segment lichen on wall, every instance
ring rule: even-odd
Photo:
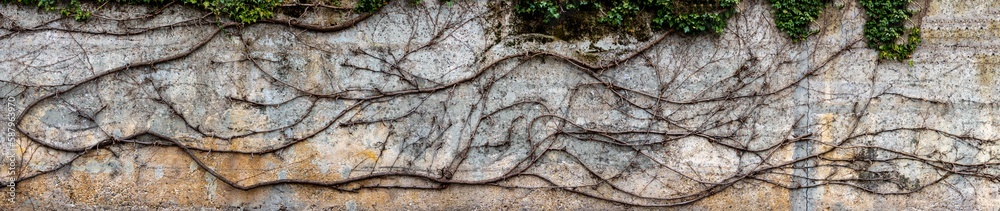
[[[992,1],[913,0],[910,27],[920,26],[923,40],[906,62],[879,60],[879,53],[865,45],[865,9],[854,0],[835,0],[812,23],[817,32],[797,42],[775,27],[769,1],[741,1],[720,34],[691,35],[669,30],[646,31],[646,36],[605,30],[600,36],[566,37],[526,32],[510,7],[487,1],[391,1],[375,11],[355,11],[356,2],[288,3],[277,7],[290,10],[250,25],[186,5],[81,5],[94,13],[90,20],[80,21],[14,3],[0,5],[0,92],[13,131],[2,152],[15,158],[15,171],[0,171],[0,177],[16,181],[15,196],[0,203],[3,209],[455,209],[622,209],[656,207],[692,209],[997,209],[1000,202],[996,101],[1000,94],[995,78],[1000,12]]]

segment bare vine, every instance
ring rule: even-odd
[[[16,178],[20,182],[61,170],[92,152],[121,150],[118,146],[138,145],[179,148],[203,170],[233,188],[245,190],[282,184],[322,186],[349,192],[377,188],[443,189],[455,184],[524,188],[560,189],[593,198],[636,206],[675,206],[693,203],[741,184],[767,184],[792,190],[840,185],[875,194],[892,195],[913,193],[937,185],[947,185],[950,178],[975,178],[1000,182],[1000,162],[985,148],[996,144],[998,139],[926,125],[880,127],[870,114],[878,101],[892,100],[912,104],[949,105],[953,102],[906,95],[872,85],[868,93],[853,93],[854,103],[827,120],[814,113],[793,111],[840,98],[836,93],[810,88],[807,84],[836,71],[838,63],[865,50],[860,35],[845,43],[812,42],[824,46],[798,52],[799,43],[762,43],[753,28],[763,15],[752,12],[729,21],[737,24],[718,37],[693,37],[664,32],[622,53],[604,53],[605,60],[588,60],[548,46],[560,44],[530,42],[532,35],[508,35],[489,39],[487,47],[463,42],[470,30],[495,20],[495,11],[485,11],[473,1],[452,5],[393,3],[376,13],[356,14],[352,9],[315,2],[281,5],[343,14],[345,18],[332,24],[284,16],[266,20],[258,26],[218,20],[207,14],[162,25],[138,27],[127,26],[160,16],[173,5],[157,8],[142,16],[118,18],[95,11],[96,21],[122,24],[114,30],[100,30],[66,23],[72,20],[56,18],[33,27],[11,22],[0,23],[7,32],[0,39],[54,32],[83,36],[127,37],[180,28],[209,29],[192,44],[174,54],[100,70],[90,63],[89,75],[56,83],[31,83],[15,79],[48,68],[15,58],[2,59],[21,68],[3,83],[44,94],[27,103],[17,122],[19,135],[46,149],[72,153],[72,157],[45,169],[24,169]],[[188,87],[213,87],[212,83],[170,83],[136,75],[168,71],[206,48],[233,36],[238,43],[234,60],[210,62],[214,66],[237,65],[258,74],[270,85],[291,94],[276,102],[240,94],[228,94],[213,102],[265,110],[301,108],[277,124],[253,129],[226,131],[215,127],[181,97],[169,94]],[[338,129],[360,133],[387,126],[384,140],[372,143],[372,158],[357,160],[347,177],[338,179],[274,178],[263,172],[247,178],[223,169],[220,159],[263,159],[301,163],[301,157],[285,157],[290,149],[317,143]],[[292,79],[289,59],[263,53],[252,27],[271,27],[290,31],[291,42],[322,59],[345,53],[344,48],[318,38],[357,29],[361,25],[405,35],[402,42],[382,46],[377,43],[352,47],[346,52],[355,58],[336,62],[309,60],[330,69],[315,77],[325,83],[304,83]],[[171,131],[148,129],[123,136],[100,117],[108,114],[112,102],[83,103],[79,93],[97,92],[109,83],[133,84],[132,94],[182,128]],[[426,55],[461,47],[478,50],[469,63],[438,74],[415,68],[430,62]],[[921,149],[922,139],[908,144],[886,145],[884,140],[923,135],[939,137],[933,141],[951,141],[983,159],[969,159],[958,152]],[[84,128],[46,127],[58,134],[37,128],[47,107],[63,107],[86,123]],[[683,146],[705,147],[704,153],[725,157],[708,163],[684,162]],[[892,169],[917,165],[939,176],[931,178],[912,179]],[[522,87],[524,79],[537,74],[556,75],[541,87]],[[692,56],[705,50],[685,43],[707,43],[723,49],[711,54]],[[564,98],[546,97],[545,89],[565,89]],[[743,10],[761,10],[761,1],[743,2]],[[408,17],[404,24],[381,28],[398,16]],[[524,92],[510,101],[498,92]],[[491,168],[485,176],[469,176],[479,168]],[[537,47],[504,46],[514,41]],[[32,157],[20,156],[22,164],[30,164]],[[770,52],[758,52],[763,46],[772,46]],[[26,48],[22,59],[35,53]],[[349,81],[365,77],[370,83]],[[551,66],[571,72],[552,72]],[[828,19],[845,14],[830,12]],[[525,185],[524,179],[543,184]],[[636,68],[646,75],[634,76]]]

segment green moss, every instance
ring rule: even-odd
[[[599,57],[600,55],[596,53],[578,52],[576,52],[576,58],[578,58],[585,62],[591,63],[595,63],[599,61],[600,58]]]

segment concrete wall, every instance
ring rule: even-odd
[[[0,177],[16,181],[15,197],[4,196],[3,209],[200,209],[509,209],[619,209],[664,206],[689,209],[794,209],[798,210],[857,209],[1000,209],[1000,137],[998,112],[1000,56],[1000,3],[990,0],[915,0],[911,5],[918,12],[909,25],[921,27],[924,40],[909,62],[879,61],[863,39],[864,12],[854,0],[835,0],[814,25],[819,32],[803,42],[792,42],[776,30],[767,0],[741,1],[739,11],[723,34],[694,36],[654,32],[648,40],[612,34],[596,40],[560,40],[544,35],[518,33],[507,7],[484,1],[460,1],[450,7],[430,0],[417,5],[396,1],[370,17],[342,10],[315,8],[296,18],[280,14],[273,23],[233,25],[183,5],[159,8],[105,4],[88,22],[78,22],[26,6],[0,5],[0,94],[4,99],[4,157],[11,156],[14,165],[6,161]],[[16,132],[8,135],[8,121]]]

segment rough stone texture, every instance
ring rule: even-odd
[[[596,40],[563,41],[536,34],[519,34],[504,7],[482,1],[460,1],[451,7],[429,0],[417,5],[396,1],[369,17],[340,10],[314,9],[293,23],[349,26],[322,32],[280,22],[233,26],[185,6],[171,6],[145,17],[158,8],[112,4],[96,12],[93,20],[77,22],[29,7],[0,4],[0,97],[11,98],[14,118],[16,147],[3,147],[4,153],[16,157],[16,172],[0,171],[1,178],[17,180],[15,201],[0,204],[2,209],[198,209],[202,208],[295,209],[622,209],[649,206],[674,206],[689,209],[794,209],[798,210],[887,209],[1000,209],[1000,119],[998,114],[1000,54],[1000,3],[992,0],[916,0],[911,6],[920,11],[910,24],[922,28],[924,41],[913,56],[912,63],[879,61],[863,40],[864,11],[853,0],[835,0],[814,25],[820,31],[803,42],[793,43],[775,29],[767,1],[741,1],[738,12],[722,35],[688,36],[661,32],[644,41],[612,35]]]

